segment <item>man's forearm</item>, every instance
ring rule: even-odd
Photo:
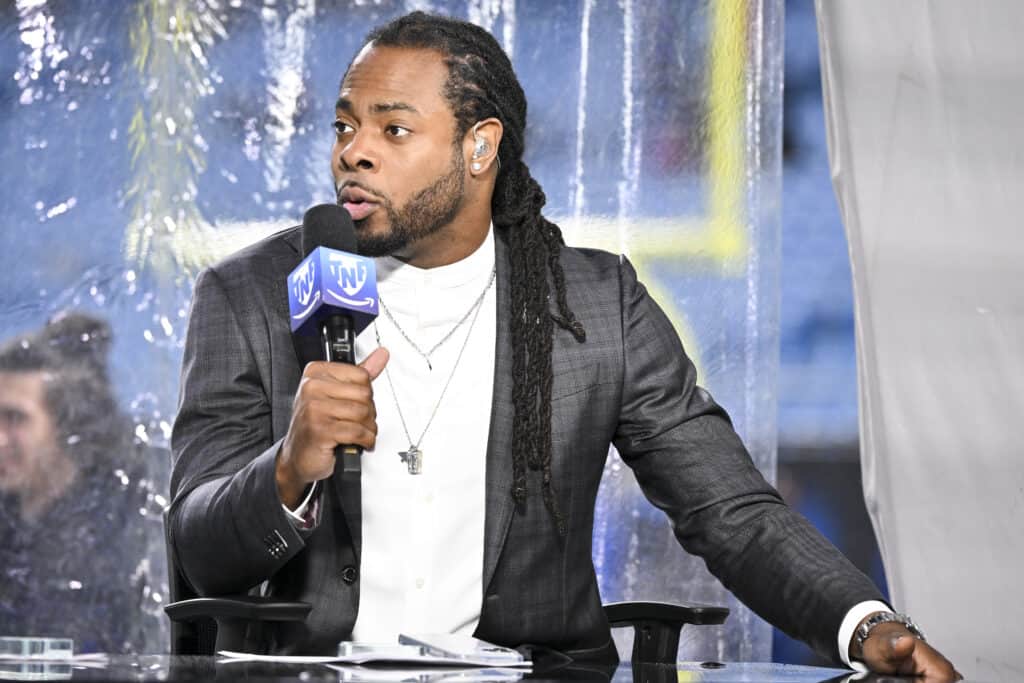
[[[303,538],[280,503],[275,476],[276,443],[236,473],[206,481],[175,499],[170,516],[171,541],[186,577],[201,594],[212,595],[244,592],[272,576],[292,557],[304,547]]]

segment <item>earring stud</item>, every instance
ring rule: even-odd
[[[478,172],[481,170],[481,165],[479,162],[475,162],[471,164],[471,166],[472,170]]]

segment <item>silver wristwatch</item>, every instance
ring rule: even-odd
[[[858,645],[862,647],[873,629],[880,624],[890,622],[900,623],[905,626],[909,632],[922,641],[926,641],[925,636],[919,627],[906,615],[892,612],[879,612],[871,616],[862,623],[855,632],[855,634]]]

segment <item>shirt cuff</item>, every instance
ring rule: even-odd
[[[841,623],[838,635],[838,649],[841,660],[850,668],[859,672],[867,672],[867,667],[861,662],[851,660],[849,651],[856,628],[865,617],[876,612],[891,612],[892,608],[885,603],[875,600],[861,602],[855,605],[849,610]]]
[[[318,519],[319,507],[319,499],[315,497],[318,490],[319,482],[314,482],[309,491],[304,499],[295,510],[291,510],[287,506],[282,504],[283,509],[296,529],[303,530],[310,529],[315,526]]]

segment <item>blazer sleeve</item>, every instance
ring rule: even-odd
[[[844,614],[859,601],[881,599],[878,589],[803,517],[787,506],[757,470],[725,412],[696,381],[696,371],[668,319],[638,281],[632,265],[623,258],[620,273],[625,371],[620,421],[614,443],[625,462],[631,466],[646,497],[669,516],[675,535],[686,551],[702,557],[710,571],[745,604],[785,632],[808,643],[818,652],[838,663],[837,636]]]
[[[290,521],[279,499],[275,477],[275,462],[280,443],[272,440],[271,404],[262,377],[269,370],[270,358],[257,358],[252,342],[256,335],[268,335],[263,313],[250,301],[243,311],[231,300],[216,270],[204,270],[196,281],[183,356],[179,408],[172,432],[173,464],[171,482],[172,500],[168,523],[172,550],[188,582],[202,595],[241,593],[268,579],[305,546],[303,535]]]

